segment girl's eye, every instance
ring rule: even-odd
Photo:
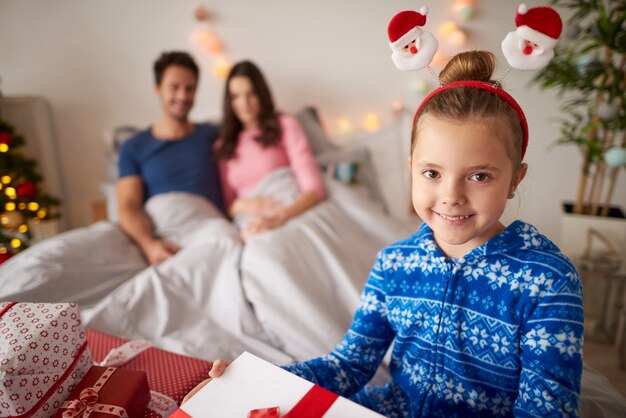
[[[471,180],[479,182],[484,182],[490,179],[491,177],[489,174],[485,173],[476,173],[470,177]]]
[[[426,170],[422,172],[422,174],[423,176],[429,179],[435,179],[440,177],[438,176],[440,176],[438,172],[434,170]]]

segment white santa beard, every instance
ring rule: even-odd
[[[438,48],[438,42],[430,32],[424,31],[416,40],[416,47],[419,51],[415,54],[412,54],[403,48],[404,47],[395,49],[392,53],[392,60],[398,69],[402,71],[415,71],[423,68],[430,64]]]
[[[520,70],[536,70],[545,67],[554,56],[554,51],[551,49],[535,48],[531,54],[527,55],[522,52],[525,46],[525,39],[520,37],[516,32],[509,32],[503,41],[501,45],[504,56],[511,67]]]

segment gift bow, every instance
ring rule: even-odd
[[[79,398],[68,402],[66,411],[62,414],[64,418],[78,417],[85,416],[89,416],[92,410],[98,399],[98,394],[93,388],[89,387],[82,390],[79,396]]]
[[[65,401],[61,407],[63,409],[62,418],[88,418],[94,410],[99,413],[103,413],[122,418],[128,418],[127,411],[123,408],[118,406],[105,404],[98,404],[98,392],[104,385],[115,371],[115,368],[109,367],[101,375],[93,387],[89,387],[82,390],[78,399]]]

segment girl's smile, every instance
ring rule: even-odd
[[[494,120],[489,124],[470,121],[458,122],[427,115],[421,117],[418,124],[417,136],[410,163],[412,178],[412,197],[414,208],[421,219],[429,225],[440,248],[449,257],[459,258],[500,233],[504,228],[500,221],[509,196],[523,177],[526,169],[525,164],[514,180],[513,164],[508,155],[505,143],[508,138],[501,138],[498,121]]]

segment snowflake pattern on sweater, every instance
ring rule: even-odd
[[[583,321],[581,281],[575,268],[553,243],[527,223],[516,221],[497,236],[458,259],[446,258],[434,241],[432,230],[424,223],[414,235],[380,251],[366,284],[352,324],[345,337],[330,354],[306,362],[283,367],[287,370],[389,417],[466,417],[470,416],[503,417],[577,417],[582,367]],[[383,387],[365,386],[374,374],[391,343],[394,343],[390,364],[392,380]]]

